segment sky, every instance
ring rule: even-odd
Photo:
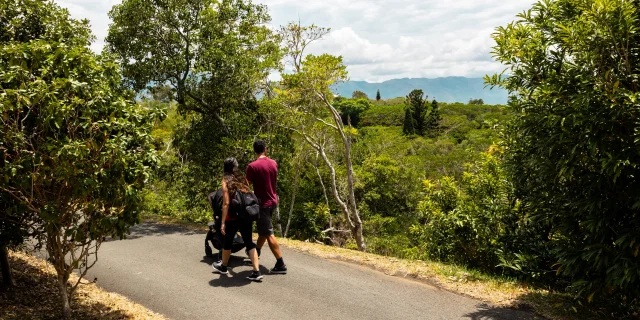
[[[451,76],[479,77],[501,71],[504,67],[492,59],[491,49],[495,44],[491,37],[496,27],[503,26],[516,19],[517,14],[531,7],[533,0],[347,0],[254,0],[254,2],[267,5],[272,18],[272,25],[276,27],[292,21],[299,21],[304,25],[312,24],[331,28],[331,32],[323,39],[310,46],[309,53],[326,53],[342,56],[351,80],[362,80],[370,82],[380,82],[391,79],[406,78],[433,78]],[[68,9],[73,18],[88,18],[97,39],[92,45],[92,49],[98,52],[102,50],[110,21],[107,14],[113,5],[118,4],[122,0],[54,0],[60,5]]]

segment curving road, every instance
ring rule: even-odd
[[[127,240],[105,242],[100,249],[99,261],[89,273],[87,279],[97,278],[98,285],[110,291],[118,292],[147,307],[172,319],[408,319],[539,319],[532,314],[522,311],[494,308],[476,300],[451,293],[422,283],[391,276],[352,264],[324,260],[283,247],[283,253],[290,272],[286,275],[269,275],[266,270],[274,265],[275,260],[267,247],[261,258],[261,266],[265,277],[262,283],[251,282],[244,278],[249,275],[251,269],[243,260],[242,254],[232,258],[230,275],[224,276],[212,273],[212,259],[204,257],[203,245],[205,234],[191,231],[175,226],[145,223],[132,228],[132,234]]]

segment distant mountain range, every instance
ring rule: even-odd
[[[479,78],[454,77],[432,78],[407,78],[390,80],[380,83],[371,83],[364,81],[351,81],[337,85],[334,91],[342,96],[351,97],[352,93],[357,90],[364,92],[372,99],[376,97],[376,93],[379,88],[382,98],[386,99],[398,97],[406,97],[413,89],[422,89],[425,94],[429,96],[429,100],[434,98],[438,101],[445,102],[467,102],[471,99],[482,99],[487,104],[506,104],[508,95],[507,91],[498,88],[490,89],[485,87],[483,79]]]

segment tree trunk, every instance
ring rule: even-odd
[[[345,159],[347,172],[348,194],[347,204],[349,213],[355,220],[351,225],[356,242],[360,251],[366,251],[366,246],[362,234],[362,221],[359,215],[355,198],[354,185],[354,175],[350,152],[351,150],[351,140],[345,133],[340,115],[323,94],[319,95],[333,116],[335,124],[342,139],[345,150]]]
[[[337,187],[336,174],[335,169],[333,165],[328,158],[324,150],[320,145],[318,151],[322,157],[330,171],[331,183],[331,190],[335,200],[337,202],[347,221],[353,229],[354,225],[351,219],[350,213],[348,207],[341,198],[338,192]]]
[[[323,181],[323,179],[319,169],[318,160],[319,153],[316,153],[316,162],[314,163],[314,167],[318,176],[323,192],[324,197],[327,208],[329,208],[329,202],[325,185]]]
[[[296,194],[299,183],[300,173],[300,161],[299,159],[296,168],[296,174],[294,182],[294,186],[293,186],[291,203],[288,218],[287,224],[285,230],[284,237],[287,238],[294,207]]]
[[[283,235],[281,222],[280,217],[280,213],[279,206],[276,206],[276,226],[279,232],[279,234],[282,238]]]
[[[360,220],[358,216],[358,222],[357,220],[353,229],[354,237],[355,237],[356,243],[360,251],[365,251],[366,249],[366,245],[364,242],[362,231],[362,224],[359,220]]]
[[[330,239],[335,246],[336,243],[335,239],[335,234],[333,230],[333,227],[332,216],[330,212],[329,202],[326,189],[321,173],[320,173],[318,161],[319,154],[317,151],[316,156],[315,162],[313,165],[315,169],[319,179],[322,188],[326,206],[327,210],[329,210],[329,229],[332,230]]]
[[[62,300],[63,311],[63,315],[64,319],[71,319],[71,311],[68,292],[67,293],[66,282],[63,276],[62,275],[58,275],[58,285],[60,296]]]
[[[5,245],[0,244],[0,263],[2,271],[3,286],[8,289],[14,288],[16,284],[12,274],[8,258],[8,251]]]
[[[346,161],[348,180],[348,199],[350,210],[355,219],[354,224],[353,233],[357,244],[360,251],[366,251],[366,245],[364,242],[362,231],[362,221],[359,215],[356,202],[354,188],[354,174],[351,160],[350,151],[351,144],[348,139],[345,143],[346,157]]]

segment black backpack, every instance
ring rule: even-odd
[[[237,213],[240,218],[246,221],[257,221],[260,216],[260,204],[258,199],[253,192],[245,193],[237,189],[232,200],[232,205],[236,210]]]

